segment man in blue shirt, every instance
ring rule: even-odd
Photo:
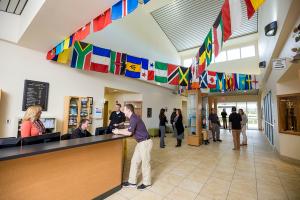
[[[123,183],[123,187],[136,187],[137,183],[137,174],[139,165],[141,162],[142,169],[143,183],[136,188],[140,190],[145,189],[151,185],[151,167],[150,163],[151,159],[151,152],[153,144],[145,125],[141,118],[137,116],[134,112],[134,108],[132,104],[126,104],[124,110],[125,116],[129,118],[130,122],[128,129],[114,129],[113,132],[115,134],[119,134],[129,136],[133,135],[137,142],[131,162],[129,177],[128,181]]]

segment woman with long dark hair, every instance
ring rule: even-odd
[[[177,133],[177,143],[176,147],[180,147],[182,142],[182,140],[184,136],[184,128],[182,120],[183,120],[182,115],[182,113],[180,109],[177,109],[176,112],[176,116],[174,120],[175,121],[175,125]]]
[[[166,129],[166,123],[168,122],[165,114],[165,109],[162,108],[160,111],[159,118],[159,124],[160,134],[161,132],[160,137],[160,148],[165,148],[165,144],[164,140]]]

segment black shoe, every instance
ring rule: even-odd
[[[128,181],[126,182],[125,182],[121,185],[124,187],[128,187],[133,188],[137,186],[137,184],[135,184],[129,183]]]
[[[214,142],[216,142],[215,138],[213,141]]]
[[[220,139],[216,140],[219,142],[222,142],[222,140]]]
[[[152,186],[150,185],[146,185],[142,184],[138,186],[137,189],[139,190],[143,190],[147,188],[148,186],[148,188]]]
[[[161,148],[165,148],[165,146],[161,146],[163,147],[159,147]]]

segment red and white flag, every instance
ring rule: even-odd
[[[216,88],[216,72],[209,71],[208,70],[207,75],[208,88],[212,88],[210,89]]]

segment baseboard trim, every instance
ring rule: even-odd
[[[120,185],[108,191],[103,194],[102,194],[99,196],[94,198],[93,200],[102,200],[106,198],[119,191],[120,189],[121,191],[122,185]]]
[[[275,147],[275,151],[278,157],[282,160],[291,164],[297,165],[300,166],[300,160],[294,159],[280,154],[276,148]]]

